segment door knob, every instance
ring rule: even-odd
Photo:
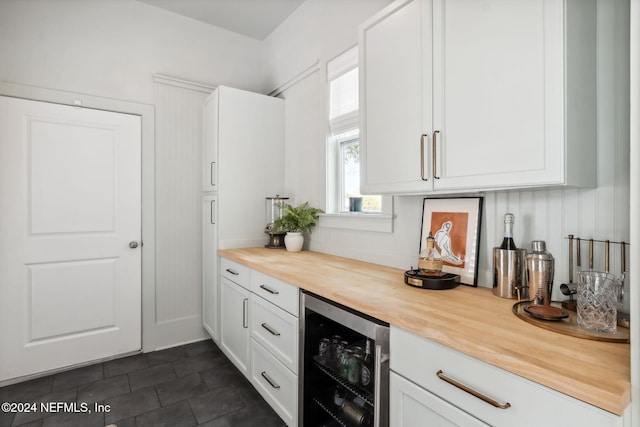
[[[132,241],[129,243],[129,247],[133,249],[137,248],[138,246],[138,242],[134,241]]]

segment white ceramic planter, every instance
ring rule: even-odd
[[[287,251],[296,252],[301,252],[304,241],[304,237],[301,232],[287,232],[287,233],[284,239]]]

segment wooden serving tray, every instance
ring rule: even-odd
[[[544,320],[534,317],[524,310],[532,303],[529,301],[522,301],[515,304],[512,309],[515,315],[525,321],[539,327],[570,336],[592,340],[620,343],[630,343],[630,334],[629,329],[618,325],[615,333],[606,333],[588,330],[580,326],[577,322],[577,312],[568,310],[569,316],[563,319],[555,320]],[[561,302],[552,302],[552,306],[561,307]]]

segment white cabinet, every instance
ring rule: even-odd
[[[214,184],[204,186],[209,191],[216,191],[218,195],[218,236],[220,249],[259,246],[267,243],[268,239],[264,231],[266,223],[265,212],[265,197],[283,193],[284,183],[284,100],[264,95],[222,86],[216,89],[205,101],[205,116],[204,167],[203,180]]]
[[[298,317],[292,315],[252,293],[250,299],[251,323],[251,337],[271,353],[285,366],[295,374],[297,373],[298,365],[298,344],[299,324]]]
[[[221,277],[220,286],[220,347],[225,354],[232,362],[245,376],[249,377],[249,346],[250,342],[249,337],[249,291],[238,284],[235,283],[225,277]]]
[[[390,401],[391,425],[399,427],[422,427],[427,426],[450,427],[460,426],[487,427],[488,425],[415,384],[391,371],[390,376]]]
[[[289,427],[293,427],[297,426],[298,394],[298,377],[281,363],[269,352],[257,342],[252,341],[251,351],[252,353],[252,367],[251,380],[254,386],[257,390]]]
[[[204,106],[204,115],[203,119],[204,127],[204,136],[203,153],[202,157],[203,161],[203,173],[202,192],[212,192],[217,190],[217,165],[218,143],[218,116],[219,90],[215,90],[210,96],[205,99]]]
[[[299,316],[299,288],[290,284],[280,280],[257,271],[253,271],[251,277],[251,291],[257,295],[297,317]]]
[[[298,391],[299,339],[300,330],[299,323],[299,288],[290,284],[256,271],[252,269],[251,276],[250,316],[251,320],[251,380],[255,387],[289,427],[297,426]]]
[[[533,0],[512,2],[497,0],[397,0],[360,27],[361,143],[361,188],[368,193],[415,193],[553,186],[595,186],[596,122],[596,1]]]
[[[220,317],[218,310],[219,287],[216,275],[218,260],[216,253],[217,249],[266,245],[268,239],[264,231],[266,220],[264,213],[265,197],[283,193],[284,179],[284,100],[228,87],[220,86],[205,100],[203,110],[204,131],[202,177],[203,205],[203,326],[215,341],[219,342],[218,321]],[[207,203],[215,204],[215,224],[211,224],[211,208]],[[239,277],[230,277],[238,284]]]
[[[203,302],[202,311],[202,318],[203,326],[217,344],[219,341],[219,326],[217,305],[218,297],[217,246],[217,233],[216,216],[217,196],[210,194],[202,197],[202,224],[203,240],[202,245],[203,267],[202,271],[203,291],[202,298]]]
[[[361,169],[361,191],[373,194],[419,192],[431,189],[430,166],[423,162],[427,155],[421,156],[421,152],[431,146],[420,135],[431,130],[431,63],[430,59],[431,31],[421,23],[430,21],[430,7],[418,0],[405,0],[392,3],[360,28],[360,62],[359,66],[360,80],[360,102],[361,124],[360,131]]]
[[[299,343],[299,288],[295,286],[221,257],[220,262],[220,296],[218,308],[220,312],[220,347],[225,354],[234,364],[251,382],[255,388],[289,427],[297,427]]]
[[[390,359],[392,373],[397,383],[391,387],[390,425],[404,426],[423,425],[416,417],[430,414],[430,418],[440,416],[455,424],[466,425],[519,426],[549,426],[578,425],[582,427],[621,427],[625,424],[623,418],[473,358],[396,327],[392,326],[390,335],[391,355]],[[402,381],[398,382],[398,376],[415,384],[417,388],[408,387]],[[476,395],[464,390],[463,386],[474,391]],[[460,422],[454,419],[464,419]]]

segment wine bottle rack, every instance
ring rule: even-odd
[[[342,427],[349,427],[345,420],[343,418],[342,414],[338,410],[334,408],[317,398],[313,398],[314,403],[316,404],[335,421]]]
[[[368,405],[374,406],[374,398],[372,394],[368,391],[357,385],[353,384],[337,372],[331,367],[326,365],[320,360],[319,356],[314,356],[313,358],[315,366],[347,390],[357,396],[363,399]]]

